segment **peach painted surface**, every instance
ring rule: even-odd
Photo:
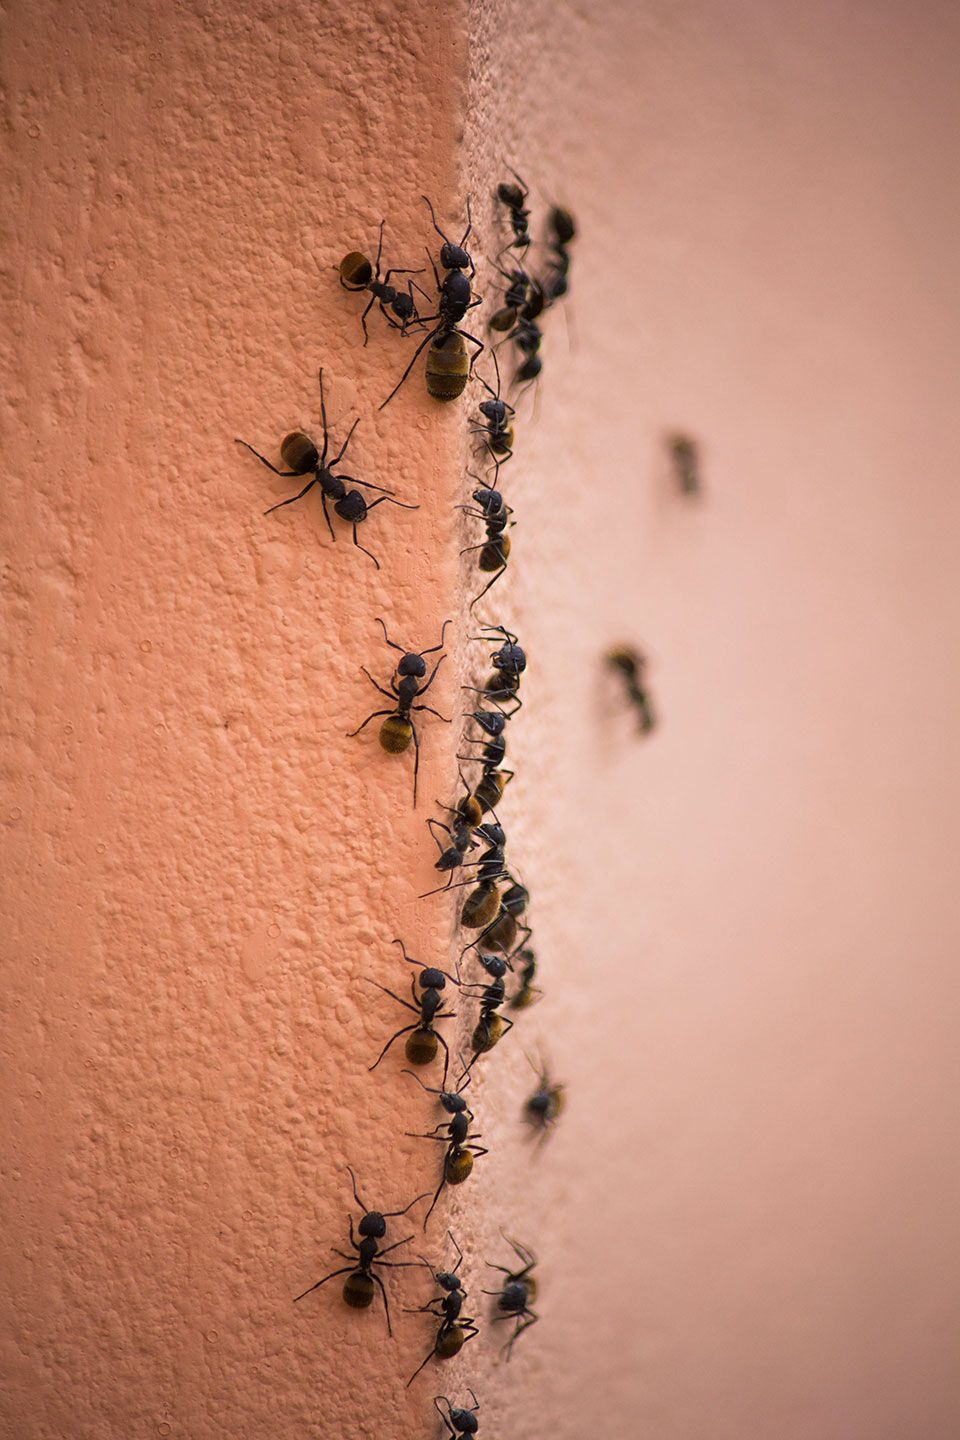
[[[957,837],[957,272],[960,19],[947,5],[559,4],[113,7],[43,1],[8,18],[2,66],[8,111],[8,352],[2,392],[5,471],[5,1056],[3,1261],[11,1298],[2,1334],[2,1433],[18,1439],[434,1437],[430,1397],[477,1387],[486,1439],[647,1435],[663,1440],[948,1440],[958,1433]],[[407,1393],[402,1384],[430,1341],[399,1306],[424,1298],[419,1279],[392,1288],[397,1335],[341,1306],[333,1288],[291,1306],[344,1239],[347,1162],[391,1209],[430,1183],[424,1145],[401,1134],[434,1120],[396,1064],[366,1075],[394,1013],[362,980],[402,983],[389,940],[443,961],[454,947],[449,906],[413,899],[433,879],[423,817],[409,810],[409,768],[342,734],[364,718],[372,695],[357,666],[386,671],[376,614],[419,646],[458,620],[439,708],[459,709],[455,671],[469,672],[453,503],[463,497],[460,416],[429,406],[416,379],[382,417],[374,411],[409,352],[382,331],[361,351],[356,309],[326,269],[388,216],[396,255],[419,253],[424,189],[452,216],[466,187],[485,198],[509,162],[580,219],[569,329],[551,316],[537,420],[525,402],[509,485],[517,513],[512,570],[488,612],[515,621],[532,659],[510,748],[518,773],[502,812],[531,891],[546,998],[491,1057],[473,1091],[488,1156],[445,1214],[467,1251],[474,1298],[507,1229],[539,1252],[542,1320],[505,1370],[485,1337]],[[338,432],[360,411],[350,465],[422,507],[372,516],[366,533],[384,568],[327,538],[315,503],[261,517],[286,490],[231,443],[238,433],[269,452],[290,425],[316,426],[318,363],[327,366]],[[597,658],[621,636],[648,647],[662,729],[640,745]],[[523,1052],[542,1053],[570,1088],[564,1124],[536,1156],[517,1114],[532,1077]],[[661,436],[679,425],[703,440],[706,493],[691,505],[673,491]],[[455,732],[426,727],[423,798],[451,794]],[[478,201],[482,251],[496,246],[488,201]]]

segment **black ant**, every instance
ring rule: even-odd
[[[487,538],[479,544],[466,547],[460,551],[461,555],[478,552],[478,569],[491,577],[478,595],[474,597],[469,606],[471,613],[477,604],[506,570],[511,547],[510,537],[506,532],[512,523],[509,517],[514,513],[499,490],[481,485],[471,496],[477,508],[466,505],[456,506],[471,517],[484,520]]]
[[[396,938],[392,943],[398,944],[407,963],[420,967],[420,974],[411,978],[412,1004],[372,979],[368,981],[418,1017],[415,1022],[400,1029],[387,1041],[374,1064],[369,1067],[370,1072],[377,1068],[395,1041],[406,1034],[405,1053],[408,1062],[424,1067],[433,1061],[440,1045],[444,1049],[445,1055],[443,1078],[445,1085],[449,1064],[449,1049],[443,1036],[435,1028],[435,1022],[440,1018],[455,1018],[456,1011],[443,1009],[444,998],[442,993],[448,980],[459,987],[461,981],[441,969],[427,966],[407,955],[402,941]],[[417,994],[418,984],[422,993]]]
[[[551,236],[548,246],[552,252],[544,285],[548,303],[552,303],[566,295],[569,288],[569,273],[571,262],[569,247],[576,235],[576,223],[569,211],[556,206],[551,209],[548,222]]]
[[[508,718],[502,711],[477,711],[470,714],[469,718],[475,719],[483,732],[485,738],[479,739],[464,737],[461,743],[482,747],[480,756],[457,756],[460,760],[479,761],[486,767],[493,768],[502,765],[506,754],[506,739],[505,730]]]
[[[529,210],[524,207],[530,191],[525,183],[515,171],[507,167],[517,183],[503,182],[497,185],[496,195],[498,200],[507,208],[509,221],[514,237],[510,244],[518,250],[524,249],[530,244],[529,225]]]
[[[459,1185],[469,1179],[475,1159],[489,1152],[475,1143],[482,1136],[470,1133],[469,1127],[474,1117],[462,1093],[470,1082],[469,1067],[465,1067],[456,1091],[448,1092],[445,1088],[437,1089],[420,1084],[423,1089],[438,1096],[441,1106],[451,1118],[448,1122],[439,1122],[432,1133],[406,1132],[408,1138],[421,1138],[437,1141],[447,1146],[442,1165],[440,1182],[424,1218],[423,1226],[424,1230],[440,1196],[446,1185]]]
[[[517,1323],[513,1335],[504,1347],[504,1351],[509,1361],[513,1346],[521,1333],[537,1322],[540,1317],[530,1308],[537,1296],[537,1281],[532,1272],[537,1262],[533,1252],[508,1237],[504,1236],[520,1262],[521,1268],[517,1270],[487,1262],[488,1267],[500,1271],[506,1278],[499,1291],[483,1290],[483,1293],[497,1296],[497,1308],[500,1313],[494,1317],[494,1321],[515,1319]]]
[[[628,698],[636,709],[641,733],[648,734],[655,728],[656,721],[650,698],[644,683],[644,672],[647,664],[645,656],[631,646],[617,646],[608,651],[605,657],[608,665],[623,676]]]
[[[480,402],[478,408],[485,421],[482,425],[472,427],[471,433],[485,436],[487,447],[497,463],[497,473],[500,463],[512,457],[514,434],[510,417],[515,416],[515,409],[501,397],[501,378],[496,351],[492,351],[497,384],[495,391],[482,375],[478,376],[491,398]]]
[[[524,1107],[524,1114],[527,1121],[542,1133],[540,1138],[544,1138],[559,1118],[565,1102],[565,1086],[551,1081],[547,1067],[541,1065],[535,1090],[526,1101]]]
[[[539,352],[543,337],[541,329],[535,320],[523,318],[509,337],[525,357],[514,373],[514,383],[528,383],[538,378],[542,372],[543,362]]]
[[[529,274],[518,265],[506,270],[497,262],[495,267],[501,276],[507,283],[502,298],[502,306],[495,311],[488,322],[489,329],[496,332],[509,335],[513,330],[528,301],[533,282]]]
[[[380,269],[385,221],[380,223],[378,247],[374,264],[360,251],[349,252],[337,266],[341,287],[352,292],[368,291],[371,297],[360,318],[366,347],[369,338],[366,319],[372,307],[379,302],[379,308],[390,325],[405,334],[411,323],[420,323],[413,294],[414,282],[408,279],[406,294],[389,284],[391,276],[422,274],[422,269],[392,267],[381,277]],[[391,310],[396,319],[391,318]]]
[[[469,1340],[480,1333],[474,1319],[462,1314],[466,1291],[458,1274],[464,1256],[453,1234],[448,1230],[448,1235],[457,1253],[457,1262],[451,1271],[436,1271],[425,1258],[420,1257],[424,1266],[429,1270],[441,1293],[421,1307],[407,1307],[406,1313],[429,1314],[440,1322],[431,1350],[406,1383],[408,1388],[432,1358],[445,1359],[454,1357]]]
[[[670,436],[668,441],[681,491],[687,495],[696,495],[700,493],[701,487],[698,447],[693,439],[683,433]]]
[[[381,1257],[410,1241],[412,1236],[381,1248],[379,1242],[386,1234],[386,1221],[405,1214],[430,1192],[419,1195],[404,1208],[395,1212],[379,1212],[368,1209],[359,1194],[356,1177],[349,1165],[347,1169],[352,1182],[354,1200],[363,1213],[358,1226],[360,1238],[359,1243],[355,1236],[352,1214],[349,1218],[350,1243],[356,1252],[356,1260],[345,1252],[334,1249],[334,1253],[352,1262],[322,1278],[295,1298],[295,1303],[336,1276],[347,1275],[342,1292],[345,1303],[353,1308],[369,1308],[375,1297],[375,1286],[379,1286],[383,1299],[389,1336],[392,1332],[386,1290],[373,1266],[384,1266],[390,1268],[413,1268],[418,1262],[413,1261],[405,1262],[386,1261]]]
[[[473,1390],[468,1388],[473,1404],[470,1409],[454,1407],[446,1396],[438,1396],[434,1398],[435,1408],[453,1440],[462,1440],[462,1437],[475,1435],[480,1427],[475,1413],[481,1407]],[[448,1414],[444,1415],[440,1402],[446,1403]]]
[[[503,868],[504,856],[505,834],[500,824],[493,820],[471,828],[461,822],[461,828],[455,832],[459,843],[465,835],[470,839],[470,848],[474,848],[481,840],[487,847],[477,860],[465,861],[465,853],[457,842],[442,851],[435,868],[450,872],[446,884],[421,894],[419,898],[428,898],[435,894],[445,894],[451,889],[473,884],[479,879],[507,877],[507,871]],[[477,869],[477,875],[466,880],[453,883],[453,870],[465,866]]]
[[[464,864],[464,856],[478,844],[474,839],[474,833],[481,824],[485,812],[469,786],[461,768],[458,766],[458,774],[464,789],[464,793],[454,808],[437,801],[438,806],[453,817],[450,825],[432,818],[427,821],[427,825],[440,853],[434,868],[449,875],[448,886],[453,880],[453,872]],[[444,832],[451,842],[446,848],[435,833],[434,827]]]
[[[402,386],[424,348],[431,344],[425,370],[428,393],[440,400],[453,400],[463,393],[472,365],[467,360],[464,338],[470,340],[477,348],[473,360],[485,349],[483,342],[458,327],[468,311],[481,301],[472,295],[472,279],[475,274],[474,262],[464,247],[472,229],[469,196],[467,202],[467,227],[459,244],[450,242],[438,225],[434,208],[428,197],[422,196],[429,209],[434,228],[444,241],[439,254],[440,266],[446,272],[442,284],[433,259],[428,252],[439,295],[438,313],[420,319],[423,325],[439,322],[424,338],[397,384],[379,408],[384,408]]]
[[[469,638],[492,643],[502,635],[505,642],[499,650],[492,653],[490,658],[495,673],[488,678],[483,690],[470,686],[461,687],[469,692],[481,695],[498,705],[510,701],[515,702],[511,712],[503,712],[508,718],[523,706],[518,693],[521,676],[526,667],[527,659],[524,651],[518,642],[518,637],[501,625],[482,625],[482,629],[494,633]]]
[[[275,474],[283,478],[301,477],[310,474],[311,478],[299,493],[268,508],[265,515],[301,499],[315,486],[319,484],[323,512],[332,541],[336,538],[327,507],[327,499],[331,500],[338,516],[352,525],[353,544],[371,558],[379,571],[380,565],[375,556],[358,542],[357,526],[365,520],[371,510],[381,503],[391,503],[398,507],[413,510],[420,507],[395,500],[392,492],[353,477],[333,474],[334,469],[344,457],[359,420],[354,421],[337,455],[328,462],[329,435],[324,396],[323,371],[322,367],[319,372],[323,444],[320,453],[312,438],[303,431],[292,431],[280,443],[281,458],[291,467],[288,471],[280,470],[244,440],[237,438],[236,442],[244,446]],[[368,504],[357,489],[347,489],[346,481],[370,490],[382,491],[381,497]]]
[[[513,1026],[514,1022],[498,1013],[506,998],[504,977],[509,967],[507,960],[497,955],[478,952],[479,963],[491,978],[490,985],[464,986],[464,992],[471,990],[480,992],[480,1015],[472,1034],[471,1042],[473,1053],[467,1068],[468,1072],[479,1056],[488,1053]]]
[[[541,990],[534,983],[537,971],[537,960],[533,950],[525,946],[518,951],[517,958],[523,962],[520,971],[520,985],[508,1003],[511,1009],[526,1009],[533,1005],[542,994]]]
[[[439,644],[419,652],[408,652],[389,638],[384,621],[378,616],[387,645],[400,652],[401,656],[388,690],[379,684],[364,666],[359,667],[376,689],[394,703],[395,709],[372,712],[354,732],[347,732],[348,739],[358,735],[372,719],[385,716],[378,735],[380,747],[390,754],[400,754],[407,750],[412,740],[415,750],[415,760],[413,780],[413,804],[416,809],[420,749],[418,733],[411,717],[413,711],[426,711],[447,723],[453,722],[428,705],[412,703],[428,691],[446,655],[442,653],[424,685],[418,684],[428,669],[424,656],[434,653],[443,647],[445,630],[450,621],[444,621]]]

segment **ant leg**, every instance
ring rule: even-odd
[[[364,347],[367,346],[369,338],[368,328],[366,322],[366,318],[376,301],[376,295],[372,296],[360,317],[362,330],[364,335]]]
[[[354,432],[359,422],[359,416],[352,424],[345,440],[337,456],[331,460],[328,468],[333,469],[339,462],[346,452]]]
[[[419,740],[416,728],[411,719],[411,729],[414,742],[415,752],[415,761],[413,779],[413,808],[416,809],[417,803],[417,792],[418,776],[420,757],[420,749]]]
[[[435,825],[442,829],[452,841],[453,836],[451,828],[432,817],[426,822],[431,835],[438,847],[438,853],[442,856],[445,852],[446,848],[435,834],[432,827]]]
[[[340,1275],[354,1271],[358,1267],[355,1263],[332,1272],[308,1288],[303,1292],[294,1298],[294,1303],[296,1303],[317,1288]]]
[[[394,1242],[390,1245],[379,1250],[377,1258],[378,1263],[383,1263],[380,1257],[413,1240],[412,1236],[399,1241]],[[407,1262],[412,1265],[420,1262]],[[405,1212],[394,1212],[400,1214]],[[397,1262],[391,1262],[393,1265]]]
[[[418,697],[423,695],[428,690],[440,667],[446,657],[445,655],[441,655],[427,681],[417,692]],[[433,652],[429,651],[421,652],[421,656]],[[434,651],[440,647],[432,647]],[[444,627],[448,622],[444,622]]]
[[[321,503],[323,513],[332,541],[336,543],[336,536],[333,528],[328,509],[326,493],[321,484]]]
[[[419,505],[411,504],[404,502],[400,502],[393,498],[390,494],[385,494],[378,499],[372,502],[367,508],[368,512],[381,503],[391,503],[400,508],[406,508],[411,510],[420,509]]]
[[[434,208],[432,203],[426,195],[420,196],[428,207],[434,228],[446,244],[449,243],[446,236],[439,226],[437,220]]]
[[[395,693],[388,690],[375,681],[369,671],[364,666],[360,666],[361,670],[376,689],[387,698],[395,701],[397,697]]]
[[[360,544],[358,537],[356,524],[354,521],[353,528],[353,542],[356,548],[360,549],[364,553],[372,560],[378,570],[380,569],[379,563],[374,554]],[[381,502],[374,502],[375,504]]]
[[[402,646],[397,643],[390,640],[385,623],[381,617],[375,617],[376,622],[380,624],[383,631],[385,641],[387,645],[402,654],[407,653]]]
[[[392,1329],[386,1290],[380,1277],[371,1269],[370,1274],[375,1283],[379,1286],[382,1296],[384,1304],[388,1331],[388,1335],[392,1338]]]
[[[411,708],[418,711],[425,711],[435,716],[445,723],[452,723],[452,719],[444,716],[430,706],[422,705],[416,705]]]
[[[347,1170],[351,1178],[353,1190],[353,1195],[355,1202],[364,1213],[368,1213],[368,1208],[363,1201],[359,1193],[357,1180],[353,1170],[350,1166],[346,1166]],[[351,1243],[356,1244],[353,1234],[352,1221],[352,1217],[350,1217],[350,1223]]]
[[[345,732],[347,738],[351,738],[359,734],[372,719],[395,714],[395,710],[383,710],[378,712],[372,712],[362,724],[353,732]]]
[[[259,460],[276,475],[282,478],[296,478],[299,472],[284,472],[279,470],[265,457],[258,452],[247,442],[235,436],[235,443],[240,444],[246,448]]]
[[[324,439],[320,462],[322,468],[325,464],[328,451],[329,439],[328,425],[325,404],[325,400],[323,376],[323,367],[321,366],[318,373],[320,394],[322,423],[324,434]]]
[[[365,482],[351,475],[341,473],[337,478],[345,482],[375,491],[379,492],[386,495],[393,495],[395,492],[385,487],[377,486],[369,482]]]
[[[441,1419],[453,1440],[458,1440],[458,1435],[452,1424],[443,1413],[439,1405],[439,1401],[444,1400],[447,1404],[448,1410],[452,1408],[449,1399],[445,1396],[439,1396],[434,1398],[434,1404]]]
[[[416,1004],[412,1004],[398,996],[392,991],[381,985],[380,983],[366,977],[362,977],[369,983],[388,995],[400,1004],[409,1010],[419,1015],[420,1011],[420,1006]],[[415,989],[413,989],[413,993],[415,997]]]
[[[398,383],[390,393],[387,398],[378,408],[382,410],[396,394],[408,377],[417,359],[430,340],[434,338],[439,327],[437,327],[426,335],[417,348],[412,358]]]
[[[511,1357],[512,1350],[516,1341],[522,1333],[533,1325],[537,1323],[540,1317],[532,1311],[528,1311],[526,1320],[518,1321],[516,1329],[504,1348],[504,1352],[508,1361]]]
[[[485,344],[468,332],[458,329],[458,333],[465,339],[470,340],[474,345],[478,347],[471,359],[468,372],[468,376],[472,374],[474,364],[480,354],[487,348]]]
[[[304,497],[318,482],[317,476],[315,475],[299,493],[275,505],[268,508],[263,515],[268,515],[277,509],[293,503]]]
[[[435,652],[443,647],[445,631],[448,625],[452,623],[449,619],[443,622],[441,633],[441,639],[436,646],[426,649],[419,653],[422,657]],[[425,691],[426,686],[422,687]],[[423,690],[419,691],[422,695]],[[427,684],[431,683],[428,680]]]
[[[423,1226],[425,1232],[430,1217],[446,1184],[446,1157],[444,1157],[442,1177],[439,1185],[434,1195],[430,1206],[424,1219]]]
[[[380,221],[378,245],[375,267],[375,275],[379,279],[382,253],[383,236],[385,225],[385,218]]]
[[[405,1389],[409,1387],[430,1361],[437,1353],[437,1342],[435,1342],[433,1347],[422,1362],[410,1377],[406,1384]]]
[[[419,1027],[415,1024],[407,1027],[395,1033],[389,1040],[372,1066],[368,1067],[368,1073],[374,1070],[380,1063],[396,1039],[403,1035],[415,1030]],[[407,1002],[400,1002],[405,1004]]]
[[[438,1030],[436,1033],[438,1041],[443,1048],[445,1053],[444,1071],[441,1089],[446,1091],[449,1070],[450,1054],[447,1043]]]

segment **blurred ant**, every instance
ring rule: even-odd
[[[683,434],[674,434],[668,441],[681,491],[687,495],[698,495],[701,490],[699,456],[697,444],[691,437]]]
[[[566,295],[569,288],[569,273],[571,262],[569,247],[576,235],[576,223],[571,212],[556,206],[551,209],[548,221],[551,237],[548,246],[552,252],[544,285],[548,303],[552,303]]]
[[[383,409],[402,386],[424,348],[429,344],[431,348],[426,363],[425,374],[428,393],[439,400],[453,400],[463,393],[473,362],[468,363],[464,338],[477,347],[473,360],[485,349],[483,342],[459,328],[468,310],[481,302],[479,297],[473,297],[471,280],[475,274],[474,262],[464,247],[472,229],[469,196],[467,200],[467,227],[459,244],[450,242],[438,225],[434,208],[427,196],[421,196],[429,209],[434,228],[443,241],[439,254],[440,266],[446,272],[442,284],[432,257],[428,252],[439,296],[438,311],[433,315],[419,318],[422,325],[438,322],[422,340],[398,383],[379,408]]]
[[[504,977],[509,967],[506,959],[496,955],[477,952],[480,964],[491,978],[491,983],[487,985],[464,985],[462,993],[474,992],[473,999],[479,989],[481,1002],[479,1019],[473,1031],[471,1041],[473,1053],[467,1068],[468,1072],[479,1056],[488,1053],[513,1026],[514,1022],[498,1013],[506,998]]]
[[[371,297],[360,318],[366,347],[369,338],[366,319],[372,307],[378,303],[382,314],[391,326],[405,334],[411,323],[420,324],[413,293],[414,281],[407,280],[407,293],[398,290],[389,283],[392,276],[402,274],[411,275],[423,273],[422,269],[398,268],[388,269],[381,279],[380,271],[385,220],[380,221],[378,247],[374,264],[360,251],[349,252],[341,261],[337,268],[341,287],[352,292],[368,291]],[[418,287],[425,299],[430,298]]]
[[[506,570],[511,547],[510,537],[505,533],[512,523],[509,518],[513,512],[498,489],[482,485],[473,492],[472,498],[477,508],[465,504],[456,507],[471,517],[484,520],[487,538],[479,544],[466,547],[460,551],[461,555],[478,552],[478,567],[480,571],[491,576],[486,585],[470,603],[469,607],[470,612]],[[471,471],[471,478],[479,480]]]
[[[541,1132],[541,1142],[557,1121],[564,1106],[565,1094],[565,1086],[551,1081],[547,1066],[541,1065],[537,1080],[536,1088],[526,1101],[524,1107],[524,1115],[528,1123]]]
[[[448,1229],[448,1235],[457,1253],[457,1262],[451,1271],[438,1271],[424,1258],[420,1257],[423,1264],[430,1272],[441,1293],[421,1307],[406,1307],[406,1313],[429,1314],[439,1321],[433,1347],[406,1383],[407,1389],[432,1358],[445,1359],[454,1357],[469,1340],[480,1333],[474,1318],[462,1315],[462,1307],[467,1293],[458,1274],[464,1256],[453,1234]]]
[[[529,194],[529,189],[519,175],[512,168],[507,167],[517,183],[502,182],[497,186],[496,197],[506,207],[513,237],[510,244],[514,249],[523,250],[530,244],[529,225],[529,210],[524,207]]]
[[[390,503],[400,508],[414,510],[420,507],[395,500],[392,492],[353,477],[333,474],[334,469],[344,457],[359,420],[354,421],[338,454],[328,462],[329,435],[324,396],[323,371],[321,367],[319,374],[323,443],[322,451],[318,452],[316,444],[310,436],[299,430],[288,433],[280,443],[281,457],[291,469],[281,471],[243,439],[236,439],[277,476],[284,478],[302,477],[309,474],[311,478],[299,493],[268,508],[267,514],[301,499],[315,486],[319,486],[324,517],[332,540],[336,538],[327,507],[327,499],[332,500],[334,509],[338,516],[352,525],[353,544],[372,559],[378,571],[380,566],[376,557],[358,542],[357,526],[365,520],[371,510],[381,503]],[[368,504],[358,490],[346,488],[346,481],[383,494]]]
[[[495,391],[479,372],[478,377],[491,398],[480,402],[478,408],[486,423],[472,428],[471,433],[485,436],[487,448],[496,461],[498,474],[500,463],[512,457],[514,434],[510,417],[515,416],[515,409],[501,397],[501,377],[495,349],[492,353],[497,384]]]
[[[377,1068],[395,1041],[403,1035],[407,1036],[404,1049],[407,1061],[421,1067],[430,1064],[437,1055],[438,1046],[442,1046],[445,1053],[443,1080],[445,1086],[448,1072],[450,1055],[446,1040],[435,1028],[435,1022],[442,1018],[455,1018],[457,1012],[443,1009],[444,998],[442,993],[448,980],[459,987],[462,982],[441,969],[427,966],[407,955],[402,941],[396,938],[392,943],[398,944],[407,963],[420,967],[420,974],[411,977],[411,990],[412,1004],[372,979],[368,981],[418,1017],[415,1022],[400,1029],[387,1041],[374,1064],[368,1067],[371,1072]],[[422,993],[417,994],[418,984]]]
[[[420,750],[419,737],[411,716],[413,711],[425,711],[448,723],[453,722],[428,705],[412,703],[427,692],[446,656],[442,653],[424,685],[418,684],[428,670],[424,656],[434,653],[443,647],[445,630],[450,621],[444,621],[439,644],[419,652],[407,652],[389,638],[384,621],[378,616],[388,646],[400,652],[401,656],[388,690],[379,684],[364,666],[359,667],[376,689],[394,703],[395,709],[372,712],[354,732],[347,732],[347,738],[354,738],[375,718],[386,716],[380,728],[378,738],[381,748],[389,754],[400,754],[407,750],[412,740],[415,750],[415,761],[413,779],[413,804],[416,809]]]
[[[360,1238],[358,1243],[354,1232],[353,1217],[349,1216],[349,1233],[351,1245],[356,1252],[356,1259],[335,1248],[334,1253],[352,1262],[320,1279],[295,1298],[295,1303],[336,1276],[347,1275],[342,1292],[345,1303],[353,1308],[369,1308],[375,1297],[375,1286],[379,1287],[384,1303],[388,1334],[393,1336],[386,1291],[381,1279],[373,1267],[410,1268],[419,1263],[414,1261],[404,1262],[386,1261],[381,1257],[410,1241],[412,1236],[381,1248],[379,1242],[386,1235],[386,1221],[405,1214],[430,1192],[419,1195],[404,1208],[395,1212],[379,1212],[368,1209],[359,1194],[356,1177],[352,1169],[347,1166],[352,1183],[354,1200],[363,1213],[358,1226]]]
[[[529,948],[521,948],[518,953],[517,958],[523,962],[520,971],[520,984],[517,990],[508,1003],[511,1009],[525,1009],[536,1003],[542,992],[534,983],[537,971],[537,961],[534,951]]]
[[[479,1428],[479,1421],[475,1417],[480,1405],[473,1390],[468,1387],[468,1391],[474,1403],[470,1409],[454,1407],[446,1396],[438,1396],[434,1398],[435,1408],[453,1440],[462,1440],[462,1437],[475,1435]],[[446,1403],[448,1414],[444,1415],[440,1402]]]
[[[481,1293],[496,1295],[498,1314],[494,1317],[494,1321],[515,1319],[517,1323],[513,1335],[503,1348],[506,1358],[510,1359],[513,1346],[520,1335],[538,1321],[539,1317],[530,1307],[537,1295],[537,1281],[532,1272],[537,1262],[533,1252],[508,1237],[504,1236],[520,1261],[521,1269],[514,1270],[487,1262],[488,1267],[502,1272],[506,1278],[498,1292],[485,1290]]]
[[[439,1122],[432,1132],[405,1132],[409,1138],[420,1138],[437,1141],[447,1146],[442,1165],[440,1181],[423,1221],[424,1231],[445,1185],[460,1185],[468,1179],[473,1169],[474,1159],[488,1153],[487,1149],[476,1144],[481,1137],[479,1133],[471,1133],[469,1128],[474,1116],[461,1093],[470,1082],[469,1067],[465,1067],[457,1091],[448,1092],[445,1087],[439,1090],[422,1085],[429,1093],[437,1094],[443,1108],[451,1117],[448,1122]]]
[[[640,732],[644,734],[650,733],[655,726],[656,721],[650,698],[644,684],[644,673],[647,663],[646,658],[634,648],[629,646],[617,646],[608,651],[605,657],[608,665],[623,676],[628,698],[637,712]]]

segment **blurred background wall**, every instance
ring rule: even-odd
[[[479,1393],[483,1434],[947,1440],[958,1431],[957,892],[957,269],[960,20],[948,5],[549,4],[257,6],[113,7],[88,2],[8,13],[3,63],[8,145],[5,556],[6,1011],[5,1220],[4,1432],[16,1437],[433,1435],[432,1395]],[[329,267],[387,220],[393,257],[422,254],[425,190],[456,228],[467,189],[476,195],[480,255],[501,244],[489,193],[508,164],[580,222],[568,316],[550,315],[540,392],[523,400],[507,486],[517,517],[511,566],[485,613],[515,625],[530,655],[503,818],[532,902],[544,998],[490,1058],[472,1093],[488,1156],[431,1229],[433,1255],[449,1222],[465,1250],[472,1301],[503,1254],[500,1227],[538,1251],[542,1319],[504,1368],[487,1336],[403,1393],[430,1331],[398,1310],[425,1298],[423,1281],[397,1273],[393,1342],[378,1315],[348,1312],[332,1287],[291,1306],[345,1238],[349,1162],[380,1205],[402,1206],[431,1179],[425,1144],[400,1135],[435,1121],[399,1065],[366,1075],[394,1015],[363,979],[403,985],[390,940],[443,962],[455,952],[450,905],[413,899],[433,879],[423,817],[409,810],[409,769],[344,736],[371,708],[359,664],[387,671],[376,614],[417,647],[457,620],[439,709],[460,709],[454,679],[473,665],[451,505],[463,498],[461,415],[431,408],[416,377],[383,417],[374,413],[410,353],[380,327],[368,348]],[[326,365],[337,426],[361,413],[350,465],[422,507],[372,516],[365,536],[384,569],[327,537],[315,499],[264,520],[259,511],[288,492],[231,443],[236,433],[269,453],[292,424],[316,428],[318,364]],[[599,656],[621,638],[645,648],[660,726],[642,742]],[[533,1152],[519,1119],[533,1077],[525,1052],[569,1085],[568,1113],[546,1146]],[[456,726],[425,731],[423,802],[453,794]],[[679,427],[701,443],[703,495],[679,495],[664,442]]]

